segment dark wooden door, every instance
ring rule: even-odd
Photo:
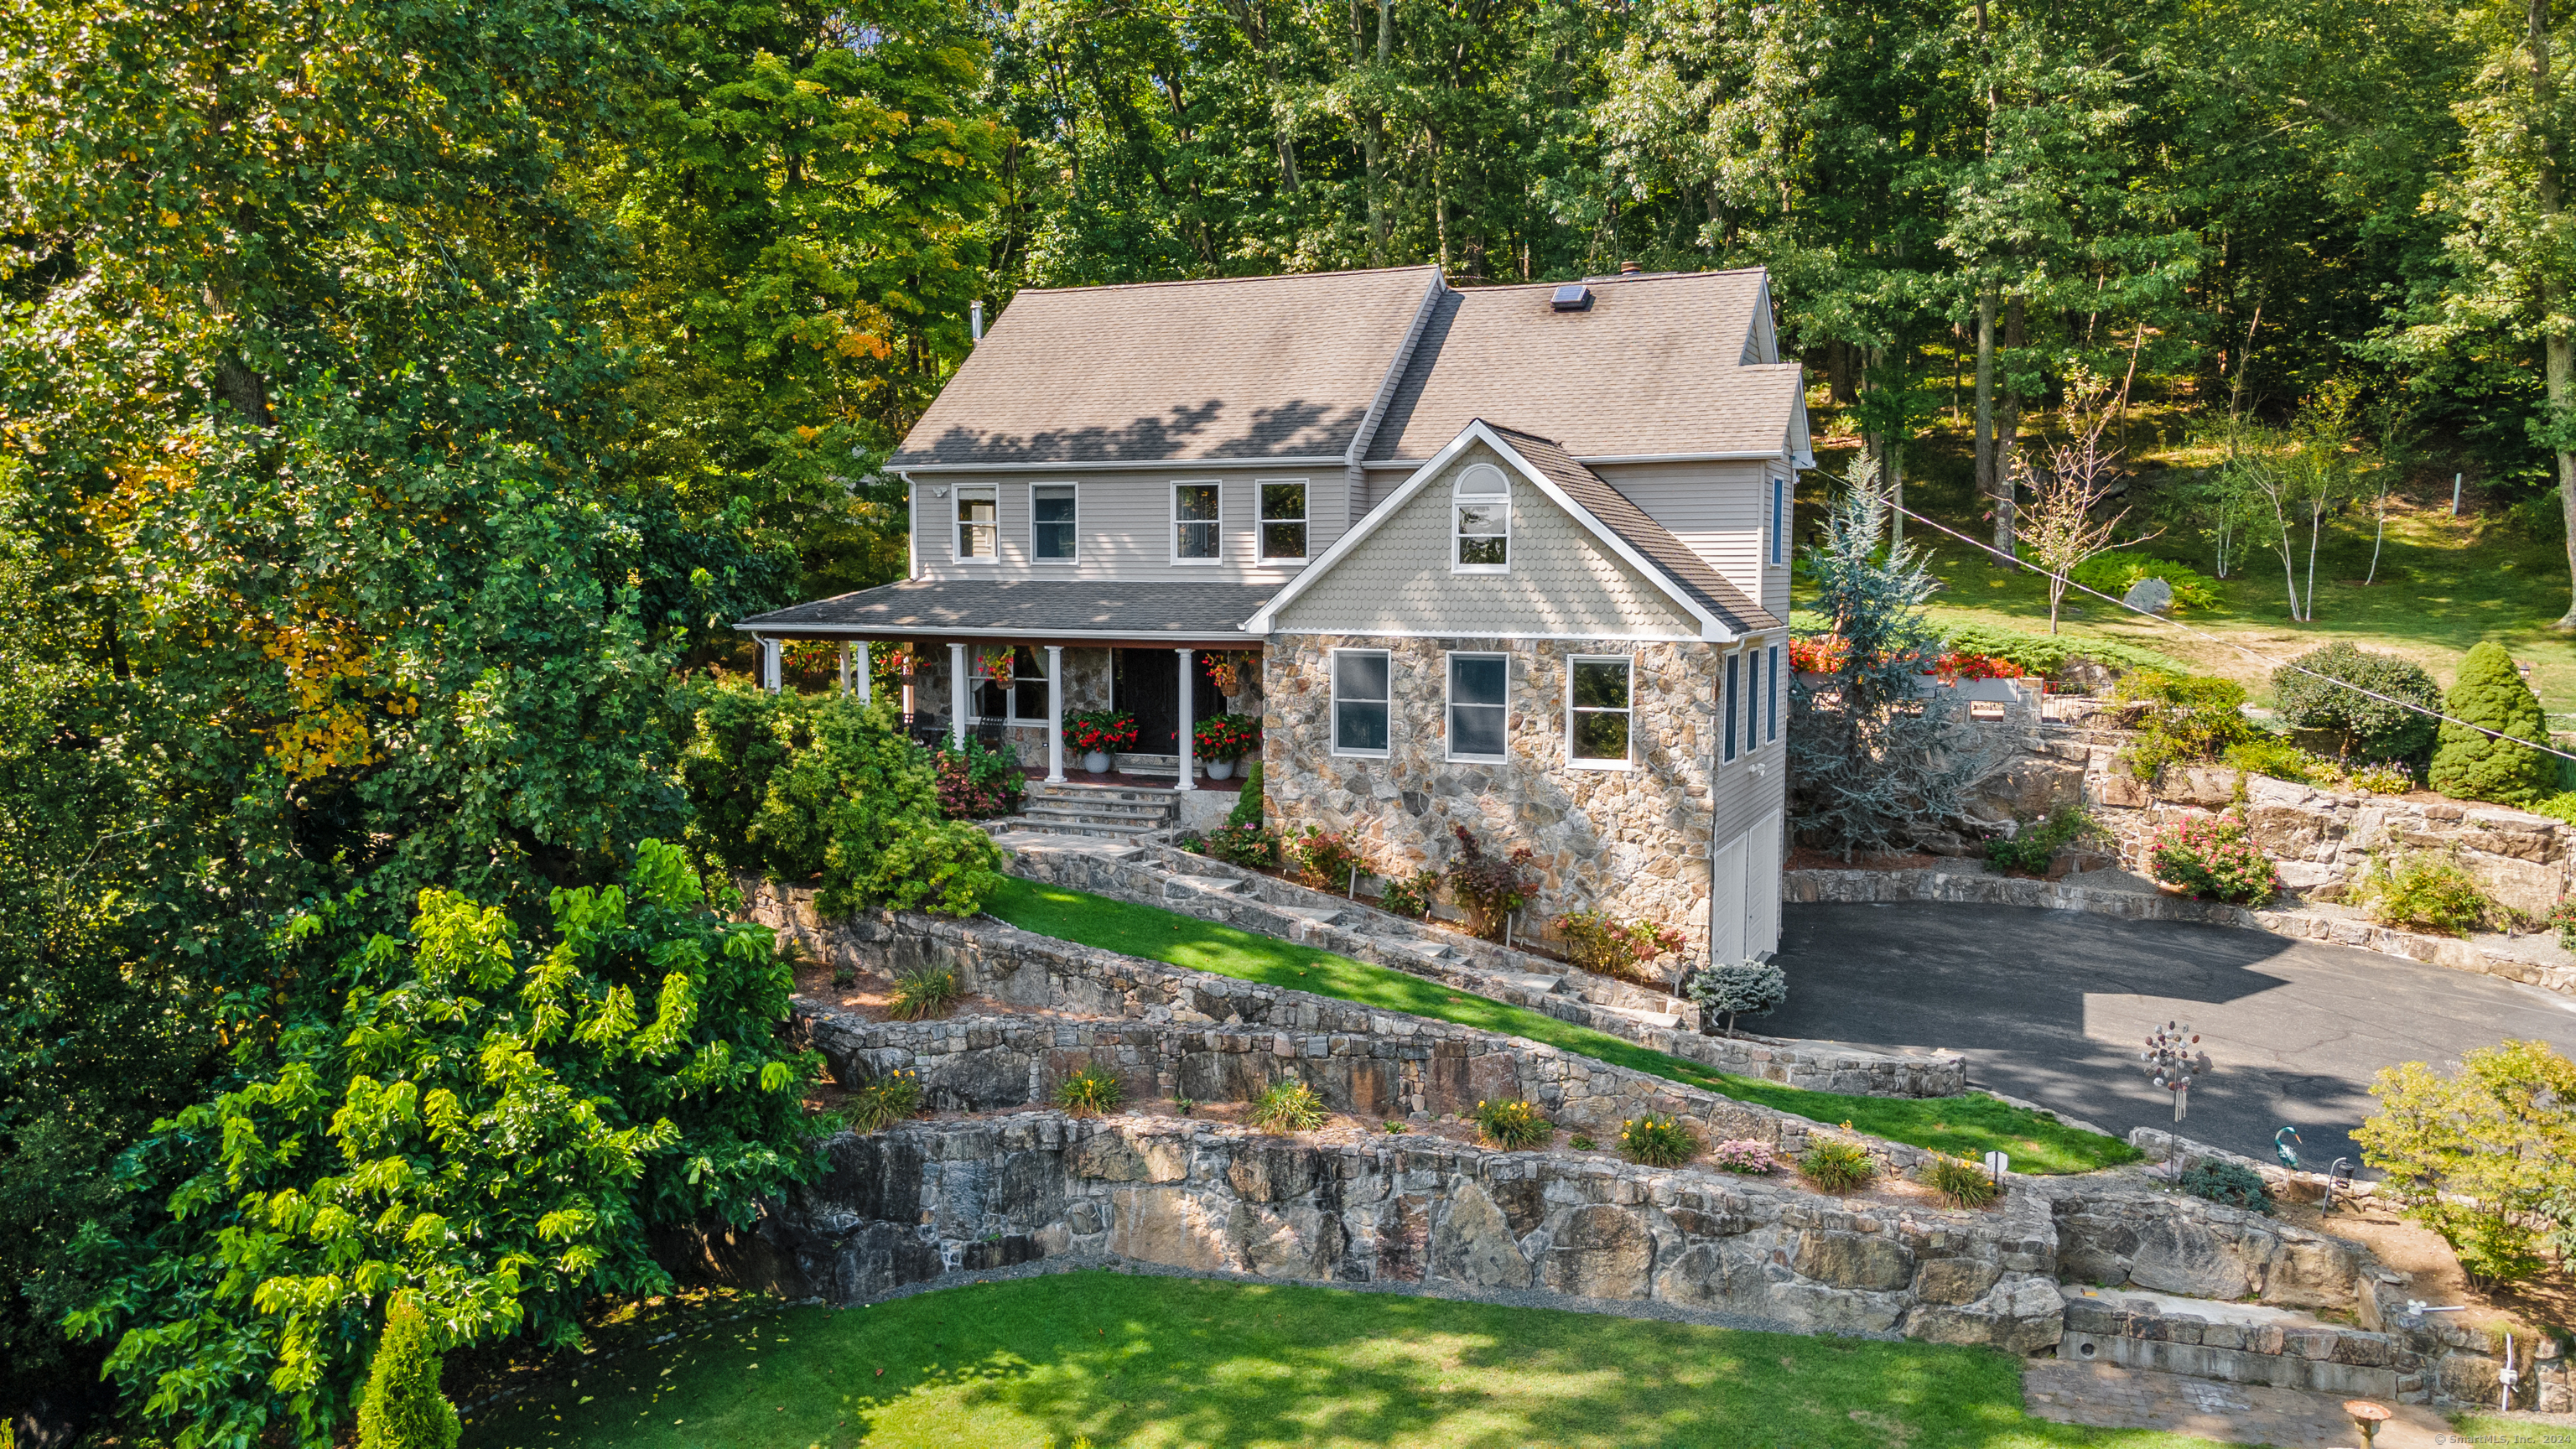
[[[1139,731],[1136,753],[1178,755],[1179,686],[1177,652],[1160,649],[1118,649],[1113,654],[1113,707],[1136,715]],[[1204,655],[1193,653],[1193,721],[1202,721],[1224,711],[1224,697],[1205,674]]]

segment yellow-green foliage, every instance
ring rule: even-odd
[[[1116,1076],[1095,1064],[1087,1063],[1056,1086],[1054,1099],[1058,1107],[1075,1115],[1099,1115],[1116,1109],[1124,1101],[1124,1086]]]
[[[461,1437],[461,1423],[456,1410],[439,1391],[441,1359],[431,1348],[427,1327],[416,1294],[407,1291],[394,1295],[358,1413],[359,1449],[454,1449]]]
[[[1327,1113],[1322,1099],[1315,1089],[1304,1082],[1291,1080],[1279,1083],[1266,1090],[1255,1102],[1250,1117],[1252,1124],[1265,1131],[1281,1134],[1315,1130],[1324,1124]]]
[[[2367,1164],[2380,1172],[2405,1213],[2445,1238],[2473,1278],[2514,1282],[2541,1268],[2539,1221],[2558,1219],[2576,1188],[2576,1066],[2543,1042],[2508,1040],[2466,1054],[2458,1075],[2445,1075],[2418,1061],[2383,1069],[2370,1091],[2380,1105],[2353,1134]]]
[[[1650,1113],[1624,1123],[1618,1138],[1619,1151],[1634,1161],[1646,1166],[1673,1167],[1687,1162],[1700,1153],[1701,1144],[1689,1125],[1673,1115]]]
[[[1831,1192],[1846,1192],[1866,1184],[1877,1175],[1877,1164],[1867,1149],[1857,1142],[1818,1134],[1798,1160],[1798,1171],[1817,1186]]]
[[[2449,852],[2400,850],[2372,859],[2368,870],[2356,883],[2357,892],[2373,919],[2385,924],[2411,926],[2462,935],[2479,927],[2494,910],[2494,904],[2482,891],[2473,875]]]
[[[681,758],[682,779],[697,813],[687,840],[731,871],[761,875],[778,883],[817,886],[816,909],[833,916],[875,903],[971,916],[1000,883],[1001,854],[982,829],[943,817],[932,757],[903,736],[887,702],[863,706],[841,695],[770,694],[744,682],[705,687],[689,715]]]
[[[2000,1189],[1990,1175],[1977,1163],[1936,1152],[1925,1160],[1917,1175],[1919,1181],[1953,1207],[1973,1209],[1988,1206],[2000,1196]]]
[[[1518,1099],[1479,1101],[1473,1117],[1486,1141],[1501,1149],[1517,1151],[1543,1144],[1553,1135],[1553,1128],[1530,1102]]]
[[[2240,712],[2247,696],[2242,686],[2223,679],[2140,670],[2123,678],[2116,693],[2120,700],[2147,705],[2139,722],[2139,736],[2125,756],[2135,777],[2152,782],[2168,765],[2215,758],[2229,747],[2258,737],[2263,732]]]
[[[2449,718],[2440,727],[2438,747],[2427,775],[2431,788],[2453,798],[2521,805],[2545,799],[2557,791],[2557,760],[2533,746],[2547,738],[2542,707],[2502,645],[2488,640],[2475,646],[2464,659],[2457,679],[2443,701]]]

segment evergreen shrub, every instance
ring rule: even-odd
[[[2441,707],[2440,690],[2430,674],[2412,662],[2393,655],[2365,651],[2340,640],[2302,654],[2272,674],[2272,685],[2281,720],[2293,728],[2327,731],[2338,737],[2340,758],[2421,762],[2432,753],[2438,722],[2431,716],[2342,687],[2335,680],[2434,711]]]
[[[2439,727],[2439,742],[2427,775],[2431,788],[2452,798],[2522,805],[2543,801],[2558,791],[2558,761],[2533,745],[2548,738],[2540,704],[2502,645],[2488,640],[2475,646],[2464,659],[2457,679],[2443,702],[2448,719]]]
[[[1725,1013],[1725,1032],[1731,1036],[1737,1015],[1765,1016],[1785,1003],[1788,992],[1784,968],[1775,961],[1746,961],[1724,966],[1712,965],[1693,973],[1684,983],[1684,995],[1702,1007],[1704,1013]]]
[[[2178,1184],[2182,1191],[2213,1202],[2267,1214],[2274,1212],[2272,1197],[2259,1174],[2239,1164],[2211,1159],[2196,1163],[2181,1174]]]
[[[440,1392],[441,1359],[431,1347],[429,1331],[416,1293],[406,1290],[393,1295],[358,1414],[359,1449],[454,1449],[461,1439],[461,1421],[454,1407]]]

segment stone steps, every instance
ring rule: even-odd
[[[1026,790],[1021,814],[999,824],[1014,830],[1060,835],[1114,838],[1138,838],[1169,829],[1177,819],[1178,806],[1171,790],[1034,782]]]

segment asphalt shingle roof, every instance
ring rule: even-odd
[[[890,459],[890,466],[1343,457],[1396,366],[1439,272],[1435,266],[1019,292]]]
[[[1206,583],[978,579],[974,580],[909,580],[803,604],[742,620],[736,627],[749,631],[794,634],[800,627],[839,631],[857,628],[889,634],[991,631],[1027,638],[1168,636],[1200,638],[1231,636],[1280,586]]]
[[[1783,451],[1802,379],[1798,363],[1747,363],[1747,345],[1764,290],[1760,269],[1590,279],[1594,301],[1587,310],[1559,312],[1550,307],[1555,284],[1469,288],[1443,294],[1370,445],[1369,459],[1419,461],[1433,456],[1475,417],[1509,416],[1546,421],[1572,455],[1587,457],[1643,457],[1724,453],[1764,455]]]

